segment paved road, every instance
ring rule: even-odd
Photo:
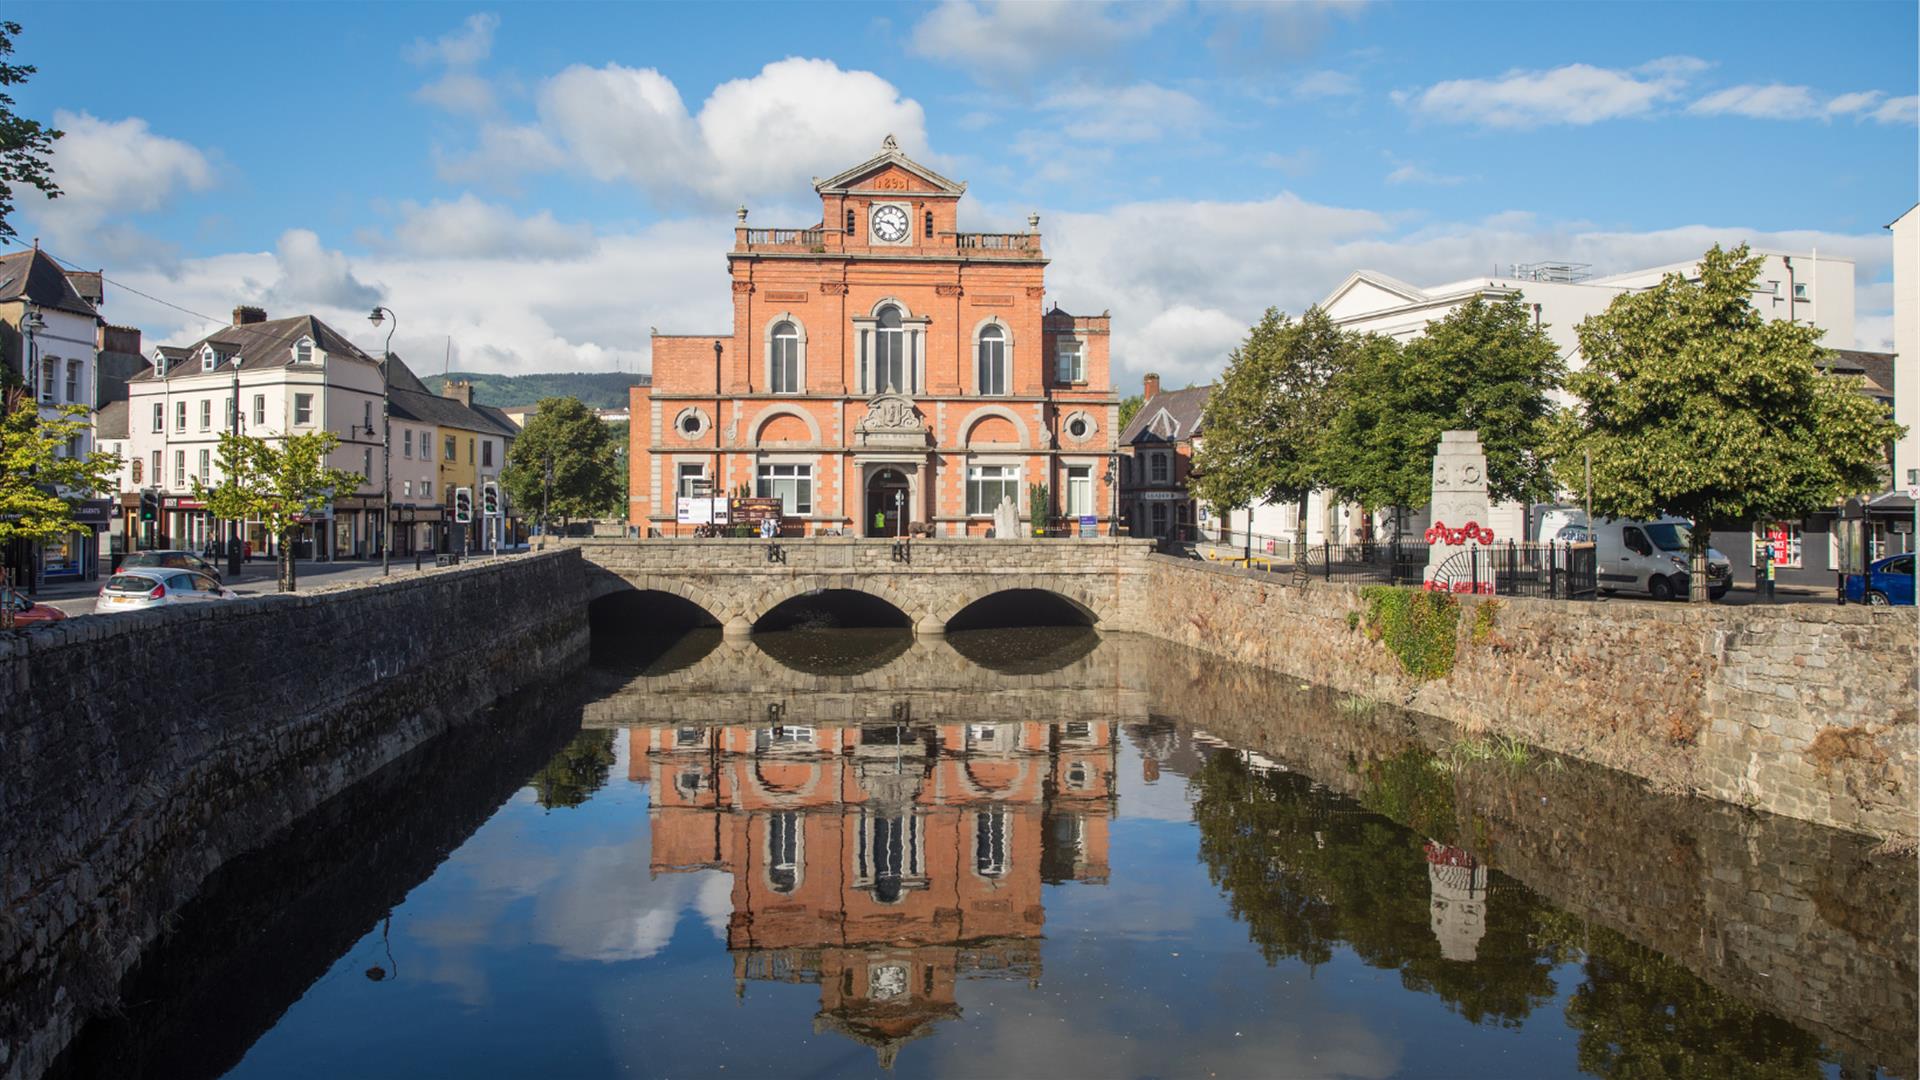
[[[334,562],[300,560],[296,564],[296,583],[299,591],[373,579],[382,576],[379,562],[344,561]],[[92,613],[103,581],[55,584],[43,587],[35,598],[73,615]],[[277,591],[277,566],[270,561],[256,560],[243,565],[241,576],[227,582],[237,592],[250,595]],[[396,576],[414,573],[414,559],[408,556],[393,560],[391,572]],[[423,568],[431,569],[435,564],[429,556],[422,561]]]

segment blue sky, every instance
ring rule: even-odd
[[[1207,378],[1262,307],[1304,308],[1363,266],[1429,285],[1491,270],[1495,264],[1570,257],[1612,272],[1687,258],[1720,239],[1854,257],[1862,347],[1890,337],[1890,244],[1882,227],[1916,200],[1916,7],[1911,4],[992,4],[962,0],[934,5],[16,5],[18,59],[41,70],[16,96],[23,112],[67,127],[55,164],[69,196],[52,204],[23,199],[19,226],[58,254],[181,307],[216,315],[243,301],[320,314],[376,345],[358,312],[377,299],[401,314],[400,351],[440,355],[450,338],[457,365],[494,370],[646,369],[648,327],[698,333],[727,325],[724,261],[734,205],[749,205],[755,225],[810,225],[818,214],[807,181],[864,159],[890,131],[917,157],[970,185],[962,227],[1015,229],[1037,210],[1051,255],[1049,296],[1071,309],[1113,310],[1121,380],[1155,368],[1178,380]],[[201,320],[111,289],[107,314],[166,342],[192,337]]]

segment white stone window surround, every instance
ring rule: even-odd
[[[683,466],[698,466],[702,478],[712,480],[712,454],[673,454],[670,459],[672,468],[673,497],[677,499],[681,494],[679,489]]]
[[[874,303],[867,314],[852,316],[856,349],[858,393],[869,396],[878,393],[878,373],[874,369],[877,352],[877,336],[880,312],[888,306],[896,308],[900,315],[907,386],[900,389],[899,393],[916,397],[926,385],[925,368],[925,345],[931,320],[929,316],[915,316],[905,302],[894,296],[886,296]]]
[[[712,422],[705,410],[697,406],[689,406],[676,414],[673,424],[673,429],[678,437],[684,440],[690,440],[702,437],[712,428]]]
[[[822,444],[822,434],[817,420],[807,411],[792,405],[777,402],[765,408],[754,417],[749,428],[752,434],[752,445],[756,447],[763,445],[761,437],[764,430],[773,420],[783,416],[797,417],[807,425],[811,444],[818,446]]]
[[[963,445],[971,445],[973,430],[981,420],[990,417],[999,417],[1010,421],[1018,434],[1020,448],[1029,448],[1034,445],[1031,430],[1023,418],[1012,409],[1001,405],[983,405],[975,409],[964,418],[960,428]],[[992,444],[998,446],[1005,444]]]
[[[973,327],[971,352],[973,361],[971,367],[972,375],[971,392],[977,396],[1009,396],[1013,393],[1016,350],[1013,329],[999,315],[987,315]],[[1005,388],[999,394],[987,395],[982,388],[981,371],[981,353],[982,333],[989,326],[997,328],[1000,332],[1003,345],[1003,380]]]
[[[790,311],[782,311],[767,321],[763,337],[763,368],[764,384],[769,392],[784,394],[803,394],[807,386],[807,333],[803,322]],[[794,331],[796,352],[796,382],[791,388],[784,390],[777,389],[775,375],[775,332],[783,323],[791,325]]]
[[[1076,444],[1083,444],[1092,440],[1099,430],[1099,424],[1093,414],[1085,410],[1076,409],[1068,413],[1062,420],[1061,431],[1064,437]],[[1084,421],[1086,430],[1076,437],[1072,429],[1076,421]]]
[[[1108,458],[1078,454],[1063,454],[1056,459],[1059,472],[1056,489],[1062,497],[1061,505],[1065,507],[1070,496],[1070,468],[1084,468],[1088,470],[1090,511],[1096,517],[1102,516],[1103,510],[1100,497],[1103,471]]]

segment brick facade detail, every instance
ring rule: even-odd
[[[992,508],[968,499],[969,468],[982,468],[1015,494],[1023,522],[1030,518],[1030,484],[1049,486],[1048,518],[1093,515],[1105,534],[1111,527],[1117,406],[1109,376],[1109,315],[1079,316],[1044,304],[1046,260],[1034,217],[1025,233],[960,233],[955,218],[965,188],[906,158],[890,143],[878,156],[815,186],[823,208],[820,224],[806,229],[749,229],[743,209],[729,257],[733,325],[717,335],[654,335],[652,384],[632,390],[630,521],[648,535],[676,535],[676,497],[706,479],[716,492],[787,496],[789,534],[986,535]]]

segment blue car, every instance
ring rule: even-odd
[[[1847,576],[1845,588],[1848,601],[1876,606],[1900,605],[1911,606],[1915,604],[1915,554],[1908,553],[1886,557],[1872,562],[1866,575],[1853,574]]]

